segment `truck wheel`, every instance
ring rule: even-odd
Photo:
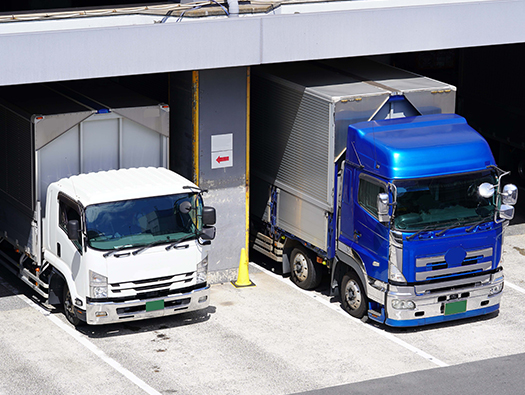
[[[62,304],[63,304],[63,308],[64,314],[66,318],[72,325],[77,326],[80,324],[80,319],[76,316],[73,303],[69,289],[67,285],[68,284],[64,284]]]
[[[290,255],[291,277],[292,282],[301,288],[306,290],[313,289],[320,284],[322,277],[321,267],[311,259],[311,255],[304,248],[294,248]]]
[[[365,291],[359,278],[355,272],[351,271],[343,276],[341,284],[340,293],[342,308],[352,316],[358,318],[362,318],[368,310],[368,303]]]

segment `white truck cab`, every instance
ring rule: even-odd
[[[215,234],[215,212],[213,208],[204,207],[199,187],[184,178],[164,168],[131,168],[76,175],[50,184],[48,188],[45,217],[43,221],[43,273],[49,266],[49,303],[62,301],[67,319],[75,325],[83,321],[89,324],[104,324],[169,315],[206,308],[209,304],[209,287],[207,282],[208,255],[211,241]]]

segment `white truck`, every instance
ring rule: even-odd
[[[168,170],[168,106],[134,95],[128,90],[117,96],[113,87],[112,108],[81,95],[72,99],[62,91],[44,85],[0,89],[0,150],[0,262],[32,288],[50,304],[63,306],[65,316],[71,324],[104,324],[169,315],[206,308],[209,304],[209,286],[207,282],[207,264],[211,241],[215,236],[215,209],[204,206],[200,190],[197,185]]]

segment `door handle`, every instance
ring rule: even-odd
[[[355,230],[354,233],[354,239],[357,241],[362,235],[359,231]]]

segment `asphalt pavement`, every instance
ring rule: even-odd
[[[0,395],[47,394],[262,394],[283,394],[308,393],[325,395],[379,393],[402,394],[472,394],[476,393],[519,394],[525,386],[523,374],[525,348],[525,224],[507,228],[504,248],[505,288],[500,312],[496,314],[421,328],[395,329],[352,318],[342,310],[337,299],[329,295],[326,280],[316,291],[303,291],[297,288],[261,255],[251,254],[250,278],[257,286],[237,289],[229,283],[212,285],[210,307],[205,310],[170,317],[102,326],[72,327],[58,310],[41,303],[25,285],[4,270],[0,270]]]
[[[301,394],[316,395],[345,395],[349,394],[356,395],[384,394],[395,395],[441,395],[446,394],[477,395],[483,394],[516,395],[524,393],[523,371],[525,366],[525,354],[513,355],[443,368],[426,370],[378,379],[327,388],[313,391],[303,392]]]

